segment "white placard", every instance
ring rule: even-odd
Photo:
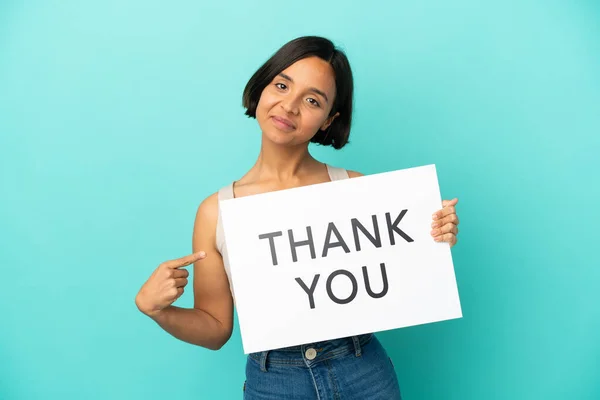
[[[449,244],[435,242],[430,234],[433,213],[442,208],[435,164],[222,201],[220,207],[244,352],[248,353],[463,317],[461,309]]]

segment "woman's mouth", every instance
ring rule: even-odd
[[[289,132],[294,130],[295,128],[294,124],[289,120],[282,117],[274,116],[273,115],[272,120],[275,126],[279,129],[283,131]]]

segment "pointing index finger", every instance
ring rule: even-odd
[[[193,263],[206,257],[205,251],[201,251],[178,259],[167,261],[165,264],[167,268],[175,269],[187,266]]]

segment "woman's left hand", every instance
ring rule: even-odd
[[[433,218],[431,235],[436,242],[448,242],[452,248],[457,242],[458,227],[459,221],[456,212],[455,206],[459,200],[455,198],[452,200],[443,200],[442,203],[443,208],[433,214],[432,219]]]

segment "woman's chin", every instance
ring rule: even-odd
[[[286,145],[290,145],[294,144],[294,137],[292,134],[278,131],[274,132],[275,131],[269,131],[264,133],[263,137],[274,144],[279,145],[285,146]]]

